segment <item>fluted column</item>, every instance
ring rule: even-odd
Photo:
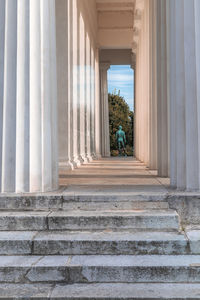
[[[169,163],[168,156],[168,101],[167,84],[168,86],[167,77],[167,38],[166,15],[166,0],[157,0],[157,94],[158,104],[157,108],[158,134],[158,175],[163,177],[167,177],[169,173],[168,164]]]
[[[91,42],[88,33],[86,33],[86,156],[88,161],[92,161],[91,150]]]
[[[70,101],[68,101],[68,93],[70,88],[69,86],[71,77],[69,73],[69,66],[68,62],[69,56],[69,45],[68,24],[69,20],[68,16],[69,12],[69,2],[65,0],[55,1],[56,5],[56,36],[57,44],[57,68],[58,104],[58,123],[59,145],[59,164],[60,168],[71,169],[72,167],[69,150],[70,129],[69,127],[70,105]]]
[[[1,192],[31,192],[48,191],[58,188],[57,153],[57,127],[56,96],[57,92],[56,81],[55,17],[55,4],[54,0],[21,0],[15,1],[3,0],[0,5],[2,17],[0,19],[0,38],[2,43],[0,45],[1,60],[0,71],[1,86],[3,91],[0,98],[0,107],[3,107],[0,127],[1,128],[0,143],[2,155],[2,160],[0,161],[1,187]]]
[[[85,73],[86,65],[85,67],[86,61],[85,53],[86,49],[86,43],[85,26],[83,18],[81,14],[80,13],[79,29],[80,33],[79,37],[80,41],[80,49],[79,53],[80,57],[79,56],[80,70],[80,120],[80,153],[82,161],[85,162],[87,161],[86,154],[86,87],[86,71]]]
[[[78,111],[78,106],[79,98],[78,100],[79,91],[78,72],[79,74],[78,65],[79,60],[78,51],[79,42],[78,39],[78,19],[77,10],[78,12],[77,4],[77,0],[73,0],[72,3],[72,20],[73,18],[72,27],[72,57],[73,61],[72,72],[73,90],[72,95],[72,104],[73,124],[73,150],[72,159],[75,166],[79,166],[80,164],[78,149],[79,134],[78,131],[78,122],[79,118]]]
[[[156,25],[157,27],[156,20],[156,0],[151,0],[150,3],[150,18],[149,22],[150,26],[149,30],[150,38],[150,74],[149,78],[150,88],[150,110],[149,112],[150,116],[149,127],[150,131],[150,135],[149,142],[150,142],[149,149],[149,168],[152,169],[156,170],[157,168],[157,93],[156,89],[157,77],[157,68],[156,59],[157,55],[156,48]]]
[[[93,46],[92,44],[91,51],[91,155],[94,160],[95,156],[95,55]]]
[[[200,115],[199,106],[200,96],[199,92],[200,88],[199,71],[199,64],[200,30],[199,26],[200,8],[198,1],[193,0],[189,1],[173,0],[170,4],[171,21],[171,33],[169,42],[171,45],[171,53],[170,57],[171,63],[170,73],[174,79],[175,84],[171,83],[170,87],[171,97],[171,106],[173,107],[172,101],[175,101],[175,113],[171,114],[171,120],[170,122],[175,134],[171,134],[171,144],[175,141],[177,146],[173,149],[176,151],[175,155],[171,156],[171,165],[176,165],[176,170],[172,169],[172,180],[171,184],[181,190],[187,190],[192,191],[200,189],[200,166],[199,162],[200,152],[200,138],[199,133]],[[172,27],[175,23],[174,30]]]
[[[199,118],[197,110],[197,102],[200,101],[197,97],[197,90],[200,83],[197,79],[196,68],[199,63],[196,59],[196,31],[200,30],[195,23],[195,13],[198,19],[200,16],[195,10],[195,1],[193,0],[192,1],[184,0],[184,52],[185,74],[185,104],[186,135],[186,165],[187,173],[186,175],[187,189],[192,190],[199,189],[199,173],[198,156],[199,151],[198,144],[198,118]]]
[[[101,153],[103,157],[109,157],[110,155],[110,142],[109,123],[109,114],[108,95],[108,87],[107,76],[107,72],[110,67],[110,63],[100,63],[100,91],[101,111],[101,145],[102,143]]]
[[[99,50],[100,49],[96,48],[95,57],[95,149],[96,157],[99,158],[101,157],[101,126],[100,113],[101,109],[100,102],[100,80],[99,73],[100,75],[99,64]]]
[[[170,182],[173,187],[185,185],[185,153],[184,146],[180,151],[179,147],[179,154],[177,157],[177,143],[176,132],[178,129],[182,131],[178,138],[179,140],[179,145],[184,144],[184,113],[184,101],[179,101],[184,94],[184,89],[179,90],[179,86],[176,87],[176,73],[180,78],[180,84],[184,86],[184,70],[183,57],[181,53],[177,57],[176,50],[176,45],[179,45],[179,49],[182,48],[183,40],[183,24],[180,23],[180,15],[183,13],[181,8],[176,15],[176,5],[178,5],[178,2],[167,0],[168,11],[169,33],[170,40],[168,40],[169,46],[169,78],[170,90],[169,88],[170,110]],[[182,102],[182,107],[179,108],[179,112],[176,117],[176,101]],[[180,169],[179,179],[177,182],[177,171],[179,172]],[[180,167],[182,168],[177,168],[177,164],[181,164]],[[181,93],[181,97],[177,93]],[[181,143],[181,139],[183,140]]]

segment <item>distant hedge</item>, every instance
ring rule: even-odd
[[[118,155],[117,148],[116,138],[115,136],[116,132],[118,129],[119,125],[121,125],[126,134],[127,143],[127,147],[126,147],[128,156],[129,155],[133,155],[133,127],[134,113],[130,110],[128,105],[123,97],[114,93],[110,94],[109,92],[108,96],[109,106],[109,119],[110,139],[110,143],[111,155],[115,156]]]

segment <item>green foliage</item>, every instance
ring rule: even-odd
[[[134,115],[132,111],[131,112],[128,105],[125,101],[124,98],[120,96],[120,93],[116,94],[117,93],[111,93],[113,94],[108,94],[109,108],[109,121],[110,137],[110,141],[111,155],[115,156],[118,155],[117,149],[118,145],[117,146],[115,134],[118,129],[119,125],[121,125],[126,134],[127,144],[126,148],[128,156],[129,155],[133,155],[133,125]]]

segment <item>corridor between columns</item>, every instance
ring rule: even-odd
[[[114,157],[112,158],[103,158],[84,165],[74,170],[60,170],[59,179],[60,187],[65,189],[67,186],[67,192],[71,191],[83,193],[90,193],[95,192],[95,194],[102,193],[120,193],[124,194],[131,193],[145,193],[147,192],[151,194],[156,193],[161,194],[166,193],[169,187],[169,178],[159,178],[157,175],[157,171],[152,171],[144,165],[145,164],[133,158],[124,158]]]

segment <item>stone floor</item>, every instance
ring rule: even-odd
[[[132,157],[128,158],[105,158],[91,162],[92,163],[85,164],[78,168],[74,170],[61,170],[59,178],[60,186],[64,187],[68,187],[68,190],[73,190],[76,188],[80,191],[111,192],[115,191],[124,193],[125,192],[147,192],[166,193],[169,188],[169,178],[159,178],[156,171],[149,170],[143,163],[139,161]]]

